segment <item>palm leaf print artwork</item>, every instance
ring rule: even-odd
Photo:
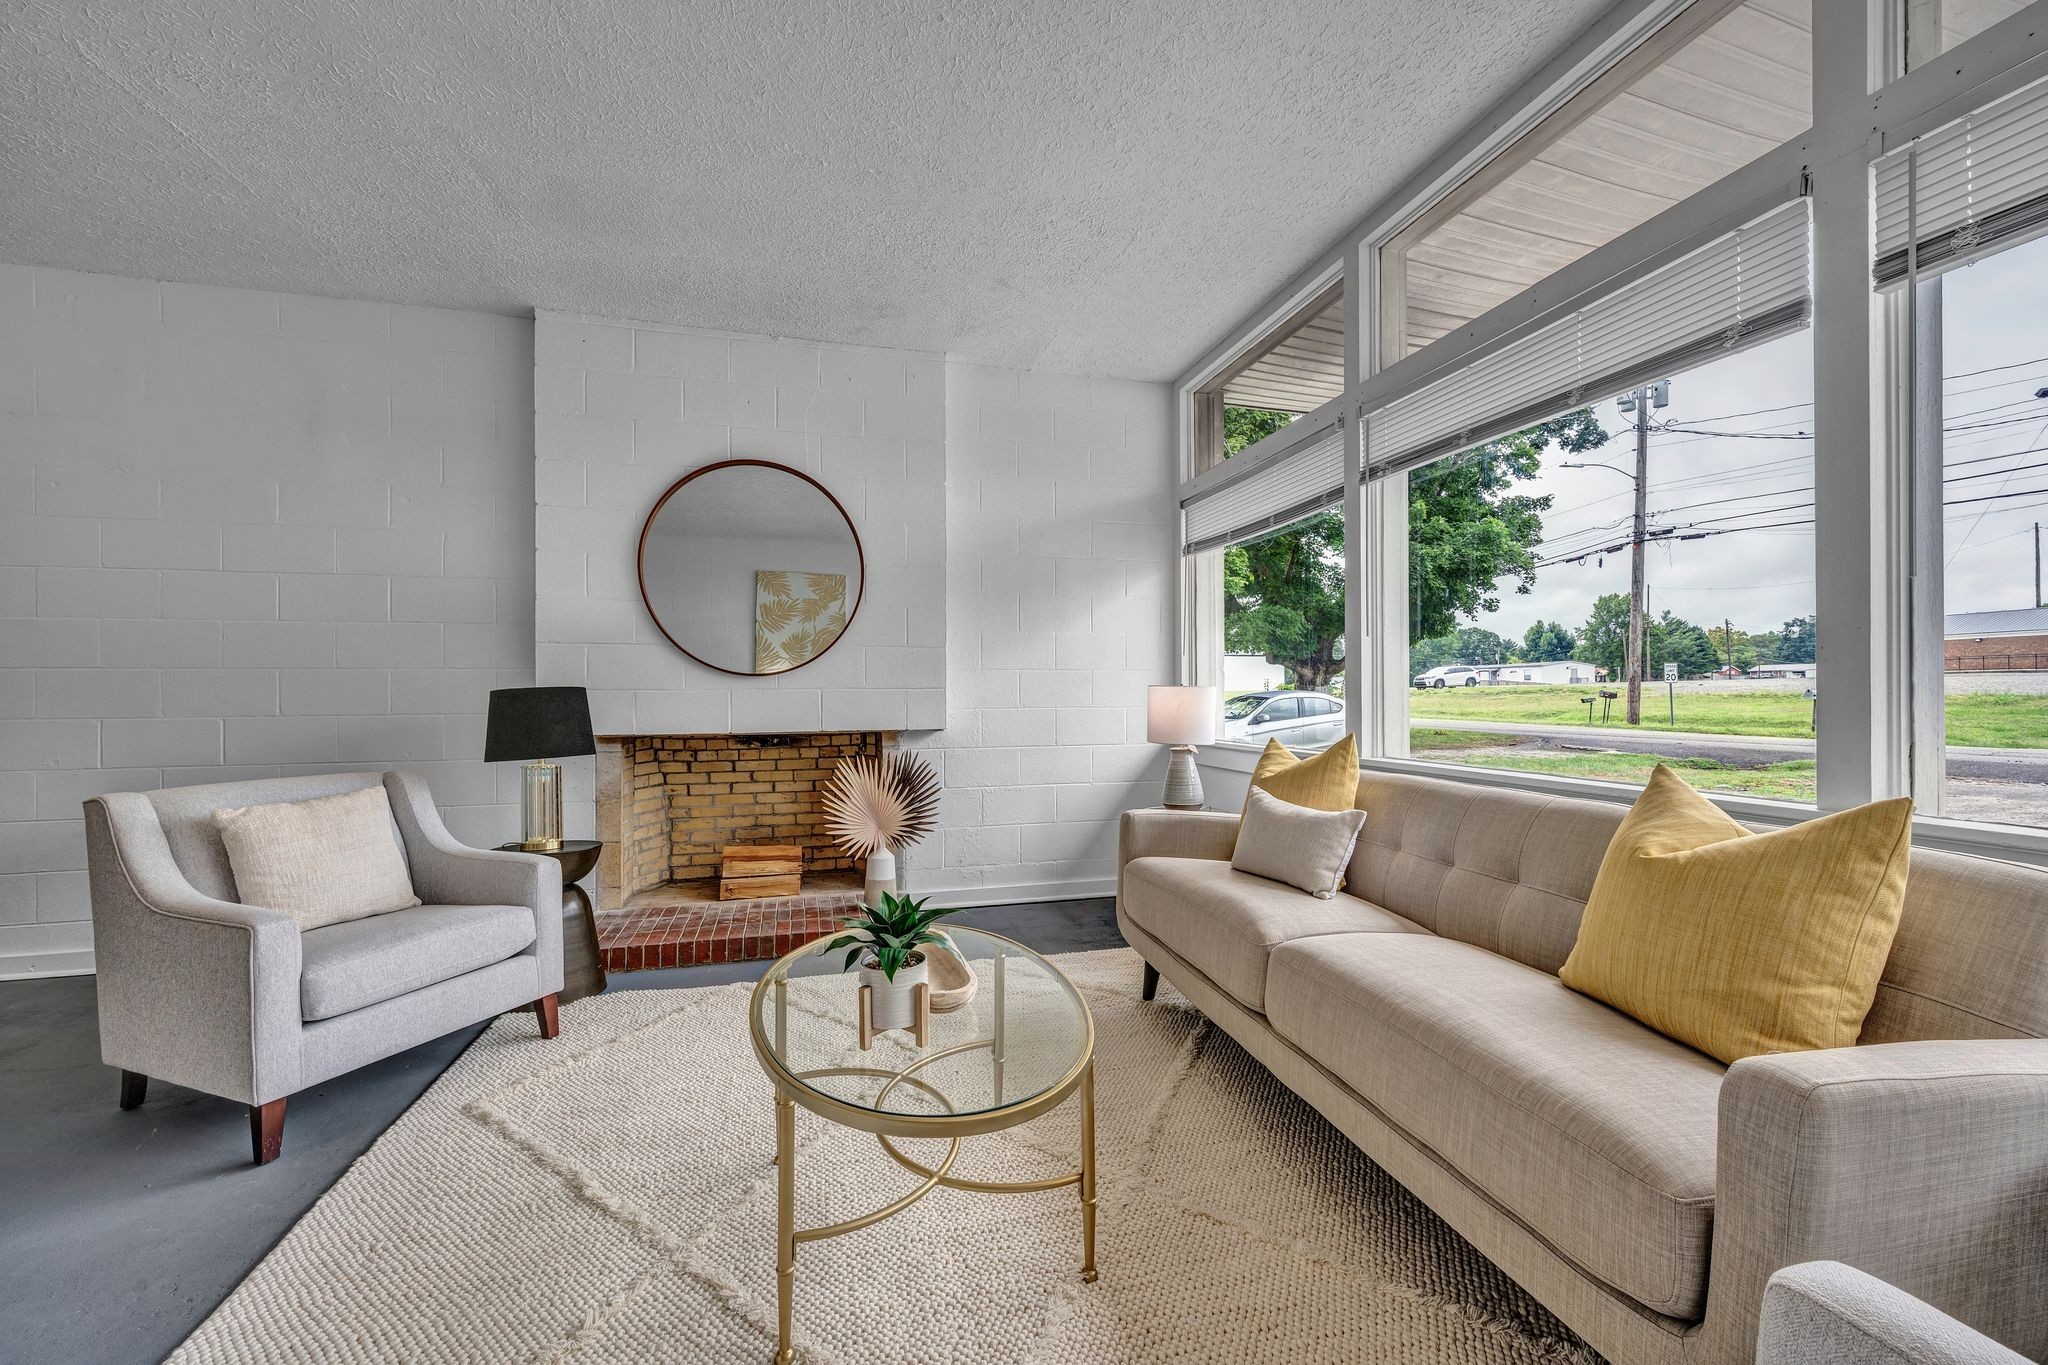
[[[756,573],[755,673],[783,672],[816,658],[838,638],[846,626],[846,580],[844,574],[762,570]]]

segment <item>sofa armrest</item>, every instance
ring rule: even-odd
[[[1724,1081],[1719,1102],[1718,1179],[1708,1325],[1753,1342],[1766,1280],[1780,1268],[1812,1260],[1839,1260],[1858,1266],[2032,1358],[2048,1350],[2048,1261],[2039,1255],[2039,1230],[2048,1215],[2048,1040],[2023,1039],[1897,1043],[1755,1057],[1735,1063]]]
[[[1136,858],[1157,856],[1228,860],[1234,851],[1240,817],[1230,813],[1145,808],[1128,810],[1122,813],[1119,835],[1117,894],[1121,902],[1123,867]]]
[[[543,854],[473,848],[455,839],[447,830],[424,779],[412,771],[390,771],[383,778],[405,844],[415,891],[425,901],[444,904],[524,905],[534,913],[536,934],[534,952],[539,964],[542,995],[562,988],[562,865],[554,858]]]
[[[1899,1289],[1861,1271],[1836,1262],[1812,1262],[1781,1270],[1771,1277],[1764,1297],[1756,1365],[1975,1365],[2025,1365],[2025,1358]]]
[[[151,803],[139,793],[113,793],[84,802],[103,1060],[109,1064],[254,1105],[298,1089],[301,945],[298,923],[280,911],[220,900],[197,891],[179,870]]]
[[[1228,860],[1234,850],[1240,816],[1223,812],[1179,811],[1156,808],[1146,808],[1123,811],[1120,824],[1119,865],[1147,855]]]

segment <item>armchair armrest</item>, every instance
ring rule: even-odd
[[[2048,1215],[2048,1039],[1901,1042],[1748,1058],[1733,1065],[1724,1082],[1719,1103],[1718,1182],[1708,1325],[1752,1341],[1767,1279],[1784,1266],[1815,1260],[1841,1260],[1868,1271],[2033,1358],[2048,1350],[2048,1263],[2039,1254],[2039,1230]]]
[[[1757,1351],[1757,1365],[1946,1365],[2026,1365],[2023,1357],[1899,1289],[1850,1266],[1832,1262],[1815,1262],[1783,1269],[1771,1277],[1765,1294]]]
[[[151,803],[139,793],[113,793],[84,802],[103,1058],[106,1063],[256,1105],[298,1089],[301,948],[298,924],[283,912],[211,898],[193,887],[178,868]]]
[[[384,782],[405,844],[415,891],[424,900],[441,904],[524,905],[534,913],[536,936],[534,951],[539,967],[543,995],[562,989],[562,866],[555,858],[540,854],[472,848],[455,839],[447,830],[422,776],[405,770],[385,773]]]

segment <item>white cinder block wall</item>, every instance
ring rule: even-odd
[[[598,734],[775,733],[828,729],[907,730],[943,724],[947,683],[944,376],[942,358],[926,353],[824,345],[542,313],[535,324],[536,666],[541,685],[586,685]],[[674,649],[647,616],[637,582],[637,546],[646,515],[665,489],[686,472],[720,460],[750,457],[789,465],[815,477],[840,500],[862,535],[866,569],[862,598],[846,635],[817,662],[782,676],[743,679],[701,666]],[[585,759],[567,767],[564,818],[572,836],[594,830],[593,763]]]
[[[946,368],[950,710],[945,731],[906,739],[940,766],[946,782],[941,834],[904,860],[914,890],[978,890],[986,900],[1113,891],[1118,813],[1130,806],[1156,804],[1165,766],[1162,751],[1145,743],[1145,688],[1172,679],[1173,478],[1168,442],[1169,391],[1166,386],[955,364]]]
[[[1114,876],[1115,813],[1155,799],[1164,759],[1143,741],[1144,686],[1170,678],[1171,488],[1166,387],[942,363],[937,356],[545,314],[536,322],[537,673],[540,683],[587,685],[600,733],[772,732],[843,728],[896,730],[932,760],[947,784],[942,831],[904,858],[905,876],[918,891],[974,891],[976,899],[1102,891]],[[683,472],[717,460],[752,456],[786,463],[816,476],[847,508],[862,536],[870,576],[849,636],[817,663],[775,678],[739,679],[694,665],[658,634],[641,605],[634,565],[639,530],[656,497]],[[588,762],[570,768],[568,820],[573,833],[593,827],[594,798]]]
[[[914,886],[984,899],[1103,891],[1112,878],[1116,812],[1154,800],[1164,761],[1143,739],[1144,685],[1170,677],[1171,485],[1165,387],[954,364],[933,355],[543,315],[538,323],[488,315],[0,266],[0,976],[91,965],[79,802],[91,793],[349,767],[423,768],[457,836],[487,846],[516,833],[516,775],[480,763],[487,691],[536,681],[588,685],[599,730],[638,733],[866,728],[900,730],[945,776],[944,828],[905,860]],[[849,637],[817,664],[778,679],[735,679],[691,665],[655,633],[639,603],[632,562],[640,524],[659,491],[688,468],[746,454],[796,465],[827,484],[858,521],[868,557],[867,593]],[[571,768],[571,832],[592,826],[589,762]]]
[[[480,761],[487,690],[532,679],[531,323],[506,317],[0,266],[0,976],[90,965],[80,800],[95,792],[399,763],[424,770],[455,834],[480,845],[516,836],[516,794]]]

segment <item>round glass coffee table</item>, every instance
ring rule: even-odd
[[[1079,1186],[1084,1281],[1095,1281],[1094,1028],[1087,1005],[1068,978],[1046,958],[1013,940],[977,930],[941,925],[976,977],[974,996],[951,1012],[931,1014],[924,1046],[907,1030],[884,1033],[862,1048],[859,973],[838,971],[844,953],[818,954],[824,938],[787,954],[769,968],[751,997],[750,1030],[754,1050],[775,1089],[778,1181],[778,1361],[792,1361],[791,1327],[796,1251],[801,1244],[864,1229],[908,1207],[938,1186],[984,1193],[1029,1192]],[[901,1198],[854,1218],[810,1229],[795,1227],[795,1106],[876,1136],[884,1149],[919,1180]],[[1079,1169],[1071,1174],[1013,1183],[950,1175],[963,1138],[1008,1129],[1046,1113],[1079,1091],[1082,1107]],[[949,1144],[936,1166],[924,1166],[897,1148],[895,1138],[941,1139]]]

